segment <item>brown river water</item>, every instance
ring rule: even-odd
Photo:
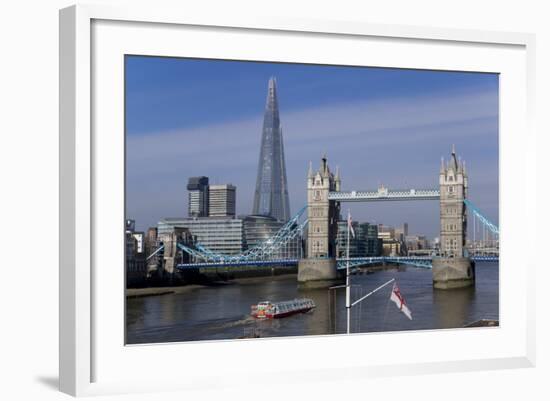
[[[345,289],[298,289],[295,275],[286,275],[237,280],[214,286],[197,286],[182,293],[128,299],[126,320],[127,344],[132,344],[208,340],[235,339],[255,333],[262,337],[317,335],[344,333],[346,329]],[[409,266],[352,276],[352,301],[359,298],[394,277],[413,315],[413,321],[409,320],[389,301],[391,284],[368,298],[352,309],[351,318],[351,332],[370,332],[457,328],[480,319],[499,319],[499,263],[478,262],[476,266],[476,286],[471,288],[448,290],[436,290],[432,288],[431,270]],[[264,300],[280,301],[304,297],[314,299],[316,308],[310,312],[272,320],[256,320],[250,317],[250,306]]]

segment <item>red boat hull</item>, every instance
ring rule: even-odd
[[[289,311],[275,314],[267,313],[260,315],[256,314],[252,314],[253,317],[261,319],[274,319],[287,317],[295,314],[302,313],[306,313],[313,309],[313,307],[309,307],[311,308],[306,308],[298,310]]]
[[[254,318],[261,319],[276,319],[286,317],[295,314],[308,312],[314,308],[315,308],[315,303],[310,299],[304,298],[302,299],[297,299],[273,303],[266,301],[260,302],[259,304],[250,306],[252,310],[251,314]]]

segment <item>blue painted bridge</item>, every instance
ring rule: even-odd
[[[279,250],[293,240],[301,237],[308,223],[305,212],[308,207],[303,207],[274,235],[255,247],[248,249],[237,255],[228,255],[217,253],[199,244],[190,247],[181,243],[176,244],[179,250],[188,254],[194,262],[176,265],[178,269],[187,269],[213,267],[237,268],[245,266],[272,267],[290,266],[298,264],[298,258],[278,258]],[[399,191],[373,191],[330,193],[328,196],[340,201],[368,201],[383,200],[436,199],[439,195],[439,190],[415,190]],[[432,269],[432,255],[427,256],[395,256],[357,257],[346,259],[337,259],[338,269],[345,269],[349,262],[349,267],[355,267],[388,263],[409,265],[423,268]],[[474,217],[474,243],[475,241],[475,222],[486,230],[485,237],[489,233],[497,237],[499,233],[498,226],[490,222],[472,202],[464,200],[467,207],[472,213]],[[474,254],[469,255],[473,261],[481,261],[498,262],[498,256],[486,256],[489,250],[485,249],[485,254],[482,256]],[[164,248],[162,245],[146,259],[160,257]],[[498,249],[491,254],[498,255]]]
[[[408,257],[386,256],[380,256],[378,257],[358,257],[346,259],[337,259],[338,269],[346,269],[349,260],[350,268],[370,265],[395,264],[409,265],[421,268],[432,269],[432,257]],[[201,262],[176,265],[178,269],[192,269],[214,267],[234,268],[247,266],[268,267],[292,266],[298,264],[299,259],[274,259],[270,260],[241,260],[210,262]],[[470,258],[475,261],[494,262],[499,262],[498,256],[474,256]]]

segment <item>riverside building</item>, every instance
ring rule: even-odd
[[[380,256],[382,253],[382,241],[378,237],[378,227],[376,224],[364,223],[367,226],[363,229],[366,233],[366,247],[365,252],[366,252],[365,256]]]
[[[214,252],[229,255],[240,254],[243,250],[243,220],[238,218],[222,217],[208,217],[204,218],[165,218],[159,221],[157,226],[159,238],[163,234],[173,232],[175,228],[184,228],[188,229],[193,237],[194,243],[198,244]]]
[[[370,223],[360,223],[353,220],[352,225],[355,234],[354,238],[350,233],[350,242],[349,257],[365,257],[380,256],[382,252],[382,242],[378,237],[378,226]],[[347,251],[347,221],[339,221],[338,224],[337,247],[337,254],[339,258],[345,258]]]
[[[338,230],[336,242],[337,256],[339,258],[346,258],[348,249],[348,228],[347,221],[338,221]],[[361,243],[363,239],[360,237],[359,226],[358,222],[354,221],[353,220],[352,225],[355,235],[349,234],[349,257],[357,257],[364,256],[361,251]]]
[[[236,187],[230,184],[224,184],[222,185],[209,185],[208,190],[208,217],[234,217],[236,213]]]

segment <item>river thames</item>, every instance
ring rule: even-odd
[[[317,335],[344,333],[346,329],[345,288],[328,291],[327,289],[298,289],[295,275],[285,275],[235,280],[218,285],[206,286],[190,286],[185,292],[127,299],[126,332],[127,344],[137,344],[204,340],[237,339],[254,333],[262,337]],[[352,309],[351,318],[351,332],[370,332],[459,328],[481,319],[499,319],[499,263],[477,262],[475,287],[450,290],[436,290],[432,288],[432,270],[407,266],[352,276],[352,300],[356,300],[390,279],[395,278],[414,319],[409,321],[390,301],[391,284],[368,298]],[[264,300],[280,301],[303,297],[312,298],[317,306],[313,311],[280,319],[266,320],[257,320],[250,317],[250,306]]]

